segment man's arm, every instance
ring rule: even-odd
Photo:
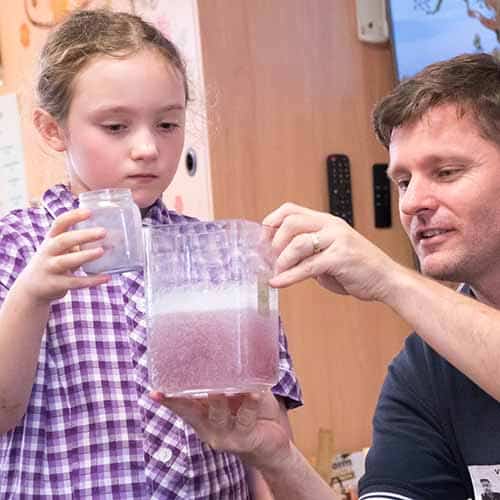
[[[253,499],[258,500],[274,500],[274,497],[266,480],[259,470],[252,466],[246,466],[247,475],[247,479],[249,483],[252,496]],[[290,440],[293,440],[292,432],[287,412],[285,405],[281,399],[277,399],[279,404],[279,412],[277,416],[278,420],[287,433]]]
[[[315,498],[322,500],[322,494],[327,495],[324,500],[336,500],[330,487],[326,492],[326,484],[300,453],[292,443],[291,443],[289,463],[283,461],[278,468],[271,467],[269,471],[265,468],[258,469],[254,466],[247,466],[253,499],[260,500],[298,499]],[[278,399],[279,407],[278,422],[288,435],[290,442],[293,443],[292,432],[286,408],[283,402]],[[294,481],[290,480],[293,475]]]
[[[263,464],[260,469],[270,488],[273,493],[276,500],[308,500],[312,499],[319,500],[341,500],[341,497],[334,492],[323,480],[294,445],[290,442],[290,449],[288,455],[281,463],[276,466],[267,467]]]
[[[276,263],[277,276],[272,278],[271,285],[278,287],[285,287],[311,277],[317,278],[320,285],[336,293],[349,294],[361,300],[379,301],[391,307],[416,330],[423,339],[451,363],[496,399],[500,401],[500,312],[496,309],[462,295],[435,281],[425,277],[399,264],[342,220],[333,216],[288,203],[266,217],[262,223],[278,228],[272,243],[279,256]],[[320,252],[316,254],[312,234],[320,241]],[[484,302],[488,301],[486,297],[479,297]]]
[[[499,361],[500,349],[500,311],[454,291],[445,286],[399,265],[397,277],[382,300],[410,324],[425,341],[453,365],[493,397],[500,401],[500,365]]]
[[[150,395],[154,400],[165,405],[191,425],[202,440],[214,448],[237,454],[247,466],[259,471],[269,487],[276,500],[341,500],[316,472],[292,443],[290,429],[284,407],[270,391],[263,394],[248,394],[236,396],[229,399],[224,396],[212,396],[205,400],[182,398],[166,398],[160,393],[154,392]]]

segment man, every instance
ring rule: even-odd
[[[500,63],[488,54],[462,56],[430,66],[413,78],[403,82],[379,103],[374,113],[375,132],[390,153],[389,175],[399,191],[399,214],[419,260],[422,274],[403,268],[339,218],[287,203],[266,217],[263,223],[278,227],[272,243],[279,254],[272,285],[280,288],[313,276],[328,290],[385,303],[414,327],[417,334],[409,336],[401,353],[391,362],[374,417],[373,441],[366,461],[366,473],[360,483],[360,500],[448,500],[481,499],[480,478],[500,471],[500,361],[500,85]],[[204,440],[216,447],[233,451],[263,472],[277,499],[335,499],[333,492],[319,479],[278,425],[276,405],[269,396],[242,396],[238,412],[230,411],[238,405],[223,398],[195,403],[167,399],[166,404],[193,424]],[[463,283],[458,293],[430,278]]]

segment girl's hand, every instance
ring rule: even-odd
[[[81,245],[102,239],[105,235],[105,230],[101,228],[95,228],[76,230],[71,230],[72,226],[89,218],[91,211],[84,209],[76,209],[65,213],[55,219],[42,244],[20,275],[16,283],[18,287],[22,286],[32,299],[38,302],[47,303],[63,297],[69,289],[73,289],[96,286],[105,283],[111,278],[107,275],[85,276],[76,276],[72,273],[83,264],[96,259],[102,255],[104,251],[102,247],[85,250],[80,249]]]
[[[290,443],[289,434],[280,421],[281,415],[280,405],[271,392],[243,394],[232,396],[217,395],[202,399],[186,398],[168,398],[158,392],[151,393],[152,399],[166,406],[192,426],[202,440],[215,449],[222,450],[237,454],[249,465],[259,468],[272,468],[278,466],[290,451]]]
[[[352,295],[363,300],[383,300],[391,287],[391,280],[397,278],[401,268],[398,264],[344,221],[327,213],[319,212],[290,203],[286,203],[270,214],[263,220],[263,224],[277,228],[273,241],[273,249],[278,256],[275,267],[276,274],[270,281],[271,286],[284,287],[311,277],[316,278],[321,286],[336,293]]]

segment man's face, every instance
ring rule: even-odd
[[[391,137],[389,175],[398,187],[400,218],[419,259],[422,273],[439,279],[453,281],[465,281],[478,286],[494,276],[500,277],[500,150],[498,146],[481,137],[476,123],[468,113],[460,118],[454,105],[442,105],[431,110],[417,122],[395,129]]]

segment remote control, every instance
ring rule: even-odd
[[[328,186],[329,195],[330,213],[343,219],[352,226],[354,225],[351,186],[350,164],[349,159],[346,154],[332,154],[327,157],[327,164]]]
[[[391,227],[392,222],[391,215],[391,193],[390,180],[387,175],[387,164],[373,164],[373,187],[374,203],[375,227],[380,228],[384,228]]]

